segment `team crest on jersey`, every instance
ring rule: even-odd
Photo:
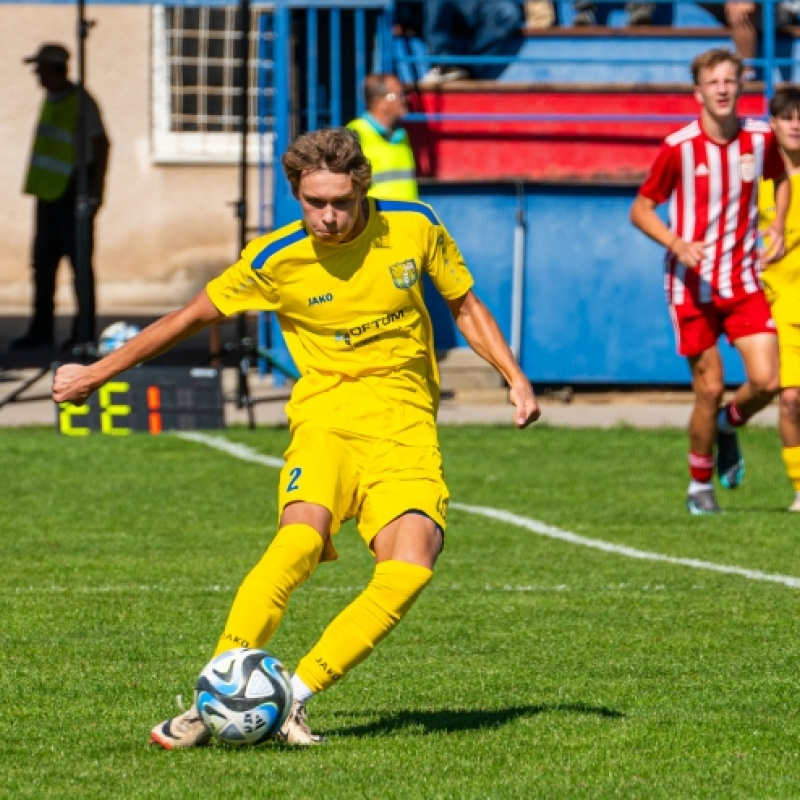
[[[742,154],[740,158],[740,175],[743,182],[750,183],[755,180],[756,174],[755,157],[751,154]]]
[[[391,265],[389,268],[394,285],[399,289],[408,289],[415,285],[419,278],[419,271],[413,258],[405,261]]]

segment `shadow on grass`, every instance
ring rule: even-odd
[[[406,728],[421,728],[424,733],[467,731],[490,728],[498,728],[519,718],[551,713],[560,713],[597,716],[612,719],[624,718],[625,714],[606,707],[578,704],[564,704],[517,706],[494,710],[467,710],[401,711],[383,716],[376,721],[368,724],[330,729],[331,734],[344,737],[355,737],[369,735],[387,735]]]

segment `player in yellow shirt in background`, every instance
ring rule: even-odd
[[[786,220],[785,237],[785,255],[779,260],[767,264],[761,276],[762,283],[778,330],[780,365],[779,429],[783,447],[782,453],[787,472],[795,491],[795,498],[789,511],[800,512],[800,89],[792,85],[778,88],[770,102],[770,123],[784,156],[791,185],[791,201]],[[762,232],[768,229],[775,216],[775,199],[772,181],[761,181],[759,192],[759,228]]]
[[[376,568],[367,589],[333,620],[292,676],[294,703],[278,738],[293,744],[310,745],[323,740],[308,727],[304,702],[332,685],[365,658],[400,621],[433,576],[433,566],[443,546],[448,493],[444,480],[435,422],[439,399],[439,380],[430,318],[422,297],[422,275],[426,272],[446,301],[466,342],[501,373],[509,385],[516,426],[523,428],[540,417],[537,399],[490,313],[472,290],[473,280],[454,241],[429,206],[419,202],[368,198],[372,170],[353,133],[342,129],[327,129],[299,136],[281,160],[300,205],[303,219],[249,243],[238,262],[220,275],[183,308],[161,318],[108,357],[91,365],[60,366],[54,378],[53,400],[80,403],[115,375],[160,353],[212,323],[243,310],[274,310],[300,375],[287,408],[291,437],[279,483],[279,530],[264,555],[241,584],[214,654],[238,647],[263,647],[276,631],[292,592],[311,575],[319,562],[337,558],[333,538],[344,521],[355,516],[360,534],[375,557]],[[151,730],[151,741],[167,749],[200,746],[211,738],[195,707]]]

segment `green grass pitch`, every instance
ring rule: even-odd
[[[309,705],[312,726],[330,738],[328,746],[307,750],[271,745],[252,750],[217,747],[169,753],[147,747],[149,727],[174,712],[174,695],[191,696],[195,677],[211,652],[236,588],[274,533],[277,471],[173,436],[69,439],[39,428],[0,432],[2,495],[0,606],[0,798],[325,798],[795,798],[800,796],[799,588],[758,579],[760,573],[800,578],[800,517],[784,512],[792,499],[775,430],[748,430],[742,435],[748,474],[741,489],[718,495],[726,513],[714,518],[691,518],[684,510],[686,438],[683,431],[466,428],[444,428],[441,440],[453,502],[503,510],[592,540],[698,562],[695,566],[644,559],[570,543],[454,508],[435,580],[400,627],[351,676]],[[351,523],[336,537],[341,561],[324,565],[293,598],[283,625],[269,647],[291,669],[330,619],[367,583],[372,563]],[[265,455],[280,456],[287,442],[287,431],[231,429],[224,436]],[[748,575],[725,574],[701,568],[704,563],[744,568]]]

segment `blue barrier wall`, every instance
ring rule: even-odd
[[[523,318],[520,357],[524,371],[534,383],[684,384],[690,382],[685,360],[676,355],[672,329],[663,295],[662,250],[630,225],[627,217],[636,188],[620,187],[524,185],[521,192],[526,229]],[[510,339],[514,230],[519,203],[517,186],[510,184],[440,184],[422,186],[422,199],[431,204],[456,239],[476,279],[476,291],[497,318],[503,333]],[[465,345],[442,302],[433,290],[426,295],[434,317],[437,349]],[[738,383],[744,376],[736,352],[723,344],[727,380]]]

